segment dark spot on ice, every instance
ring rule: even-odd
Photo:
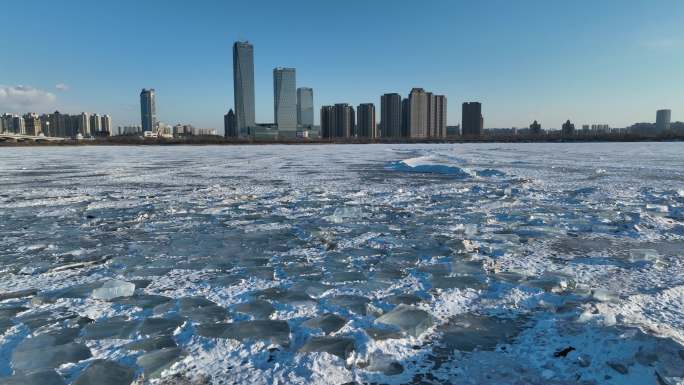
[[[577,349],[573,348],[575,347],[570,346],[563,349],[559,350],[554,353],[554,357],[558,358],[559,357],[565,357],[571,352]]]

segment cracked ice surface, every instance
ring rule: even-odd
[[[677,143],[636,143],[632,144],[547,144],[103,147],[45,148],[2,148],[0,160],[0,385],[41,381],[50,384],[125,383],[170,383],[185,378],[196,383],[270,383],[327,384],[357,383],[510,384],[683,384],[684,376],[684,145]]]

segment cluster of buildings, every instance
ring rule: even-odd
[[[173,126],[161,122],[157,119],[156,102],[156,93],[155,89],[142,89],[140,96],[141,126],[128,126],[118,127],[118,135],[127,136],[135,136],[149,138],[184,138],[194,136],[218,136],[216,129],[198,128],[188,124],[177,124]]]
[[[290,139],[307,137],[314,128],[313,89],[306,87],[297,87],[295,68],[279,67],[273,69],[274,119],[273,123],[260,124],[255,121],[254,62],[254,46],[248,42],[234,42],[233,50],[234,109],[230,110],[224,117],[224,131],[226,137],[239,138]]]
[[[385,138],[443,138],[449,135],[447,124],[447,98],[419,88],[412,89],[406,99],[396,93],[381,95],[380,124],[377,124],[376,108],[374,103],[363,103],[355,107],[347,103],[321,106],[320,111],[320,127],[316,130],[314,119],[313,88],[297,87],[295,68],[278,67],[273,70],[274,122],[263,124],[255,123],[254,66],[254,46],[248,42],[234,42],[233,49],[234,109],[230,109],[224,116],[224,128],[225,136],[230,138],[283,139],[318,137],[325,139],[364,138],[368,139]],[[467,103],[469,122],[463,125],[478,135],[482,130],[481,104],[477,103]],[[477,123],[471,128],[470,120]]]
[[[320,136],[325,139],[348,138],[363,138],[367,139],[386,138],[413,138],[417,139],[434,138],[444,138],[447,134],[447,100],[445,95],[436,95],[421,88],[413,88],[406,99],[397,93],[390,93],[382,95],[380,99],[380,124],[377,125],[376,109],[374,103],[363,103],[357,106],[355,111],[353,106],[343,103],[321,107],[320,118]]]
[[[53,112],[55,113],[39,115],[35,113],[28,113],[23,115],[5,114],[0,115],[0,133],[7,134],[70,138],[83,138],[107,136],[112,135],[112,121],[111,116],[87,113],[83,113],[75,115],[63,114],[58,111]]]

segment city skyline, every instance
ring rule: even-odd
[[[250,5],[212,2],[190,6],[171,1],[162,16],[172,21],[186,18],[193,24],[207,16],[205,28],[182,33],[165,27],[148,33],[155,45],[142,45],[126,27],[140,18],[154,16],[154,6],[144,3],[139,11],[130,0],[115,6],[74,1],[59,4],[43,1],[7,3],[7,13],[26,14],[39,11],[66,17],[76,11],[108,11],[113,17],[130,14],[132,19],[117,28],[90,28],[92,33],[82,34],[70,25],[49,32],[44,28],[33,28],[30,17],[20,23],[7,19],[8,49],[18,48],[22,55],[8,55],[0,65],[3,76],[0,87],[0,110],[18,113],[29,111],[110,111],[115,120],[114,126],[132,125],[140,121],[134,101],[136,90],[153,86],[160,94],[157,104],[160,122],[185,122],[221,130],[223,114],[234,105],[231,74],[231,44],[237,40],[248,40],[255,46],[254,61],[255,122],[273,122],[271,69],[280,65],[297,68],[301,83],[316,89],[314,116],[318,125],[318,107],[344,101],[354,106],[372,101],[379,109],[381,95],[420,87],[448,96],[449,126],[461,123],[461,102],[479,100],[485,109],[485,127],[526,127],[536,119],[546,128],[558,128],[567,118],[579,124],[608,124],[616,128],[652,119],[652,110],[672,109],[672,121],[683,120],[679,113],[684,97],[676,85],[684,83],[684,75],[678,70],[684,63],[682,48],[684,34],[676,23],[684,14],[684,4],[675,1],[631,2],[628,8],[619,2],[552,4],[524,1],[513,4],[497,2],[497,12],[488,13],[491,6],[443,1],[419,5],[399,1],[389,16],[379,13],[384,4],[371,4],[367,14],[343,32],[329,28],[317,18],[328,7],[305,1],[294,4],[291,11],[272,2],[259,17],[266,28],[256,30],[237,18],[234,23],[220,23],[227,14],[256,12]],[[282,29],[280,17],[294,19],[313,19],[313,25]],[[412,19],[424,29],[419,34],[388,28]],[[98,41],[111,49],[102,51],[102,59],[94,62],[87,47]],[[346,43],[361,35],[374,36],[366,46]],[[186,55],[177,56],[176,38],[187,47]],[[316,44],[322,41],[334,41],[341,46]],[[38,57],[56,56],[49,64]],[[209,51],[209,61],[197,58]],[[355,57],[384,58],[357,61]],[[501,25],[491,30],[478,27]],[[20,50],[27,44],[36,49]],[[64,57],[63,43],[70,57]]]

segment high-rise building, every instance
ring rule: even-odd
[[[362,138],[377,139],[376,115],[374,103],[365,103],[359,105],[356,112],[357,116],[356,136]]]
[[[84,136],[89,136],[91,133],[90,125],[91,121],[90,122],[91,116],[87,113],[84,112],[77,116],[77,128],[79,133]]]
[[[421,88],[413,88],[409,95],[409,122],[408,131],[410,138],[425,138],[428,136],[429,128],[428,126],[429,122],[429,104],[428,99],[431,97]]]
[[[251,130],[255,127],[255,108],[254,75],[254,50],[253,45],[248,42],[235,42],[233,46],[233,69],[235,113],[239,136],[243,137],[249,135]]]
[[[297,129],[297,103],[296,80],[296,70],[293,68],[284,68],[280,67],[273,70],[274,98],[274,113],[275,123],[278,128],[279,134],[285,137],[295,137]]]
[[[568,120],[562,125],[562,129],[561,132],[563,136],[571,136],[575,134],[575,125],[570,122],[572,121]]]
[[[151,131],[155,131],[157,126],[156,109],[156,97],[154,89],[143,89],[140,94],[141,116],[141,124],[143,132]],[[91,125],[91,131],[93,131],[92,123]]]
[[[434,95],[434,118],[431,120],[434,122],[433,127],[433,132],[431,136],[437,138],[443,138],[447,136],[447,100],[446,96],[442,95]]]
[[[382,136],[388,138],[400,138],[402,135],[402,97],[397,93],[389,93],[381,96],[381,114]]]
[[[15,134],[25,135],[27,134],[26,129],[24,117],[16,115],[18,116],[13,116],[13,129]]]
[[[101,122],[100,131],[102,135],[107,136],[112,136],[113,132],[112,131],[112,120],[110,115],[106,114],[101,117]]]
[[[658,110],[656,116],[656,133],[662,133],[670,130],[671,126],[671,110],[667,109]]]
[[[344,103],[340,103],[333,106],[323,106],[321,109],[321,136],[326,139],[337,138],[349,138],[353,136],[355,132],[355,115],[354,108],[348,104]]]
[[[100,134],[102,130],[101,123],[102,123],[101,116],[98,114],[91,114],[90,117],[90,132],[88,133],[83,134],[84,136],[88,134],[95,136]]]
[[[224,115],[224,136],[227,138],[237,138],[239,135],[237,128],[236,119],[233,109],[230,109],[227,114]]]
[[[297,89],[297,122],[300,127],[306,130],[312,130],[314,123],[313,92],[312,88],[302,87]]]
[[[334,137],[335,116],[334,113],[334,106],[322,106],[320,114],[321,138],[326,139],[330,139]]]
[[[26,134],[28,135],[35,136],[41,134],[42,130],[42,126],[41,121],[38,115],[34,113],[28,113],[23,116],[24,120]]]
[[[536,121],[538,120],[536,120],[529,126],[530,132],[533,135],[537,135],[541,134],[541,124]]]
[[[408,98],[404,98],[402,101],[402,132],[401,136],[406,138],[410,136],[410,129],[409,131],[410,123],[410,104]]]
[[[353,107],[346,103],[340,103],[334,105],[335,125],[335,137],[340,138],[349,138],[355,135],[355,112]]]
[[[483,129],[483,118],[481,110],[481,103],[477,102],[467,102],[462,104],[462,123],[461,128],[463,136],[481,136]]]
[[[436,106],[435,95],[431,92],[426,92],[426,103],[427,109],[426,107],[427,116],[426,133],[426,137],[431,137],[436,136],[436,120],[435,122],[436,114]]]

